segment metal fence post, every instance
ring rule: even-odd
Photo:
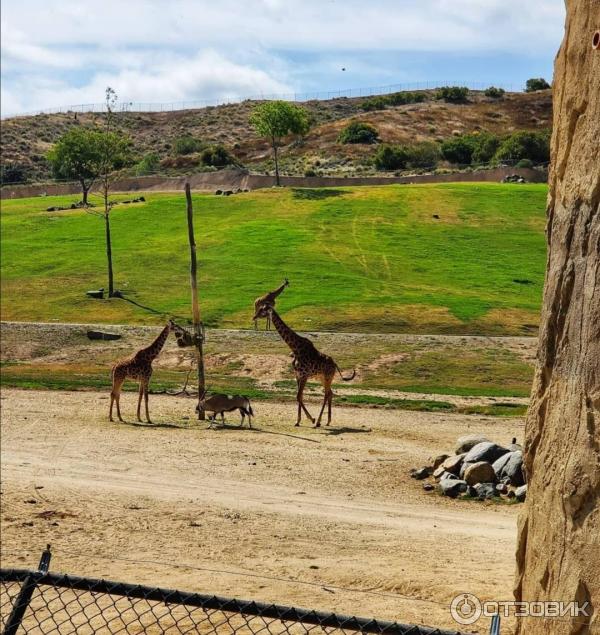
[[[25,579],[8,618],[4,632],[4,635],[16,635],[17,630],[21,624],[26,610],[30,603],[34,591],[37,585],[35,578],[35,573],[48,573],[51,556],[50,545],[48,544],[40,559],[37,572],[33,572]]]
[[[497,614],[493,616],[492,617],[492,618],[490,626],[490,635],[500,635],[500,616],[501,615]]]

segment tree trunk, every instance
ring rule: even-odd
[[[519,520],[515,597],[522,601],[555,601],[589,603],[586,615],[551,618],[530,617],[520,619],[517,632],[521,635],[589,635],[600,632],[600,147],[600,51],[592,48],[593,31],[600,28],[600,0],[567,0],[566,32],[555,66],[553,93],[554,114],[547,228],[548,256],[538,351],[538,360],[525,432],[525,465],[528,478],[527,501]]]
[[[280,187],[280,178],[278,166],[278,162],[277,145],[275,138],[272,139],[272,144],[274,155],[275,170],[276,180],[276,185]]]
[[[84,206],[88,206],[88,197],[89,187],[87,186],[86,185],[84,181],[81,181],[82,193],[82,202]]]
[[[114,292],[113,272],[112,259],[111,233],[110,230],[110,212],[105,212],[104,216],[105,220],[106,240],[106,248],[108,271],[108,297],[112,297]]]

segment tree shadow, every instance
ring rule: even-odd
[[[294,199],[303,200],[322,200],[328,198],[343,196],[347,193],[343,190],[328,188],[320,188],[316,189],[310,188],[291,188],[293,197]]]

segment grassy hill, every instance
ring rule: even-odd
[[[283,189],[261,190],[225,197],[194,195],[203,316],[208,326],[251,327],[253,298],[279,285],[285,275],[291,284],[277,303],[286,320],[299,329],[379,332],[529,334],[536,331],[545,264],[544,215],[546,191],[545,185],[442,184],[328,189]],[[86,298],[85,290],[106,286],[103,221],[82,211],[45,212],[47,206],[69,202],[77,197],[49,197],[2,201],[2,318],[7,320],[158,323],[163,319],[119,299],[102,301]],[[184,196],[151,192],[144,203],[116,206],[112,213],[113,245],[116,286],[134,300],[167,313],[189,316],[189,268]]]
[[[468,103],[454,104],[434,100],[434,91],[422,91],[427,99],[422,103],[386,107],[383,111],[365,112],[362,108],[367,98],[343,98],[303,103],[314,123],[311,131],[301,143],[291,138],[281,152],[283,172],[302,175],[308,167],[323,175],[346,174],[368,174],[374,171],[368,160],[376,148],[372,145],[340,144],[337,139],[341,129],[354,119],[375,125],[382,143],[412,143],[424,141],[441,141],[454,135],[485,131],[500,135],[508,134],[517,130],[542,130],[551,126],[551,91],[532,93],[508,93],[501,99],[487,98],[482,92],[470,91]],[[176,139],[190,135],[204,144],[222,143],[247,168],[261,172],[272,170],[270,148],[266,142],[256,137],[249,123],[249,116],[257,102],[247,101],[241,103],[191,110],[149,113],[118,113],[118,125],[131,136],[136,152],[140,157],[152,152],[161,158],[160,172],[170,174],[199,169],[199,153],[178,157],[174,148]],[[2,163],[22,166],[30,179],[46,179],[51,175],[44,156],[53,144],[71,126],[98,122],[102,115],[69,113],[8,119],[2,122]]]

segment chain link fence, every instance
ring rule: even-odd
[[[325,635],[363,633],[398,635],[461,635],[457,632],[422,626],[390,622],[208,595],[59,574],[49,573],[50,552],[48,548],[44,553],[38,570],[0,569],[0,624],[4,635],[37,634],[163,634],[167,635],[185,633],[239,635]]]

